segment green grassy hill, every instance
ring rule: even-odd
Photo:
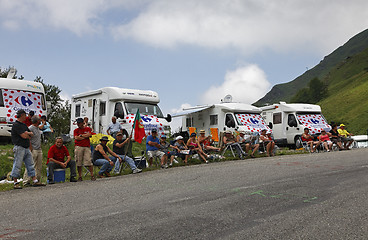
[[[292,97],[301,89],[306,87],[310,80],[314,78],[325,79],[323,78],[328,77],[332,69],[342,62],[344,62],[353,56],[360,53],[365,49],[368,48],[368,29],[356,35],[352,38],[346,43],[327,56],[317,65],[292,81],[287,83],[275,85],[266,95],[255,103],[253,104],[256,106],[262,106],[268,103],[272,104],[281,101],[289,102]]]
[[[347,124],[347,131],[357,134],[367,134],[368,124],[368,48],[360,53],[347,59],[336,66],[335,68],[331,69],[330,73],[322,80],[328,83],[328,97],[316,104],[321,105],[324,116],[330,121]]]

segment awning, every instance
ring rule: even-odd
[[[211,105],[207,106],[199,107],[187,109],[177,113],[171,114],[172,117],[178,117],[192,114],[193,113],[199,112],[204,110],[207,109],[211,108],[214,105]]]

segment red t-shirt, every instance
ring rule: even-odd
[[[31,118],[27,116],[24,122],[27,126],[28,127],[32,124],[31,119]]]
[[[65,158],[69,156],[69,154],[68,150],[64,145],[60,148],[59,149],[56,145],[52,145],[49,150],[48,152],[48,156],[47,165],[49,162],[49,158],[52,158],[56,160],[61,162],[65,162]]]
[[[89,127],[86,127],[82,128],[78,128],[74,130],[74,136],[79,136],[81,134],[90,133],[92,132],[90,128]],[[85,138],[87,139],[79,140],[80,141],[76,140],[75,141],[75,146],[86,147],[90,147],[90,142],[89,138]]]

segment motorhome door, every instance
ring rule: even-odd
[[[295,136],[300,135],[300,126],[296,117],[294,113],[288,113],[283,117],[285,117],[284,121],[285,123],[285,127],[287,139],[288,144],[294,144],[295,142]]]
[[[224,131],[229,130],[233,131],[235,130],[237,125],[234,117],[232,113],[227,113],[225,116],[225,118]]]

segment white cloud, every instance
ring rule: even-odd
[[[172,118],[172,122],[170,123],[171,131],[172,133],[179,132],[179,130],[182,125],[182,117],[174,117],[176,118]],[[185,104],[180,104],[182,105],[178,108],[174,108],[170,110],[170,112],[171,114],[181,112],[185,108],[191,107],[191,105],[187,103],[183,103]]]
[[[244,53],[254,53],[261,48],[268,48],[277,51],[301,49],[302,50],[327,50],[332,50],[358,32],[366,28],[368,21],[366,10],[368,6],[368,1],[364,0],[346,1],[339,0],[333,1],[319,1],[315,0],[305,1],[298,1],[280,0],[276,1],[262,0],[244,0],[240,1],[226,0],[204,0],[200,1],[194,0],[157,0],[150,3],[136,18],[115,28],[112,32],[117,39],[132,38],[138,41],[157,47],[170,48],[181,44],[185,44],[218,49],[231,47],[243,50]]]
[[[213,86],[208,89],[203,95],[201,100],[203,104],[207,104],[220,103],[220,100],[229,94],[233,96],[233,102],[242,102],[250,104],[257,100],[269,91],[271,84],[267,79],[265,74],[263,70],[256,65],[248,65],[237,68],[233,71],[227,72],[225,79],[221,86]]]
[[[184,44],[217,49],[229,48],[239,49],[246,54],[253,54],[262,49],[271,49],[275,51],[304,51],[317,50],[327,53],[343,43],[349,38],[360,31],[366,29],[368,22],[366,11],[368,7],[368,1],[364,0],[347,1],[343,0],[328,1],[308,0],[279,0],[275,1],[261,0],[125,0],[0,0],[0,24],[3,28],[15,31],[30,27],[39,29],[43,28],[68,30],[79,36],[86,34],[103,33],[109,30],[116,39],[132,39],[155,47],[170,48]]]

